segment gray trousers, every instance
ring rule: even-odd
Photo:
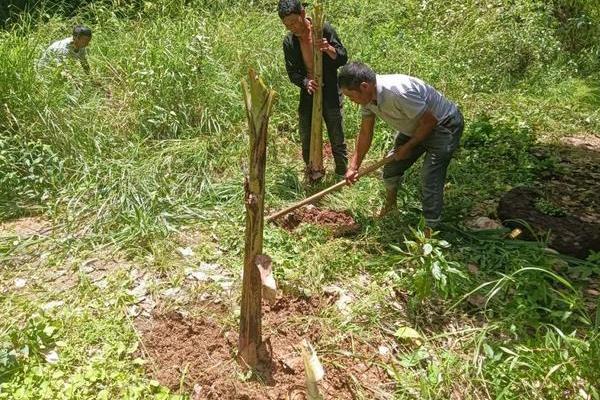
[[[342,111],[340,107],[329,105],[324,101],[323,108],[323,117],[331,146],[332,152],[336,167],[336,173],[341,174],[345,174],[347,163],[347,149],[344,136],[342,121]],[[312,97],[305,96],[309,99],[302,99],[298,108],[299,116],[299,127],[302,146],[302,154],[304,162],[308,165],[309,161],[312,118]]]
[[[444,188],[447,169],[453,154],[459,145],[460,140],[464,127],[464,121],[461,113],[457,110],[457,113],[439,122],[430,136],[418,145],[414,149],[407,159],[390,162],[384,166],[382,175],[387,190],[398,190],[405,171],[411,166],[425,153],[425,158],[422,170],[422,208],[427,226],[434,228],[440,222],[443,205]],[[394,149],[406,143],[411,137],[397,132],[394,145]]]

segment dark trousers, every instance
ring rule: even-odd
[[[453,154],[458,147],[464,127],[464,121],[461,113],[457,110],[457,113],[438,123],[431,135],[416,147],[407,159],[390,162],[383,167],[383,179],[387,190],[397,190],[401,183],[405,171],[411,166],[425,153],[425,158],[422,170],[422,207],[427,226],[434,227],[440,222],[443,205],[444,188],[447,169]],[[393,148],[390,153],[408,141],[410,137],[398,132]]]
[[[342,113],[342,108],[337,104],[333,105],[323,102],[323,116],[329,140],[331,144],[332,152],[336,168],[336,173],[342,174],[345,173],[347,162],[347,149],[343,132]],[[312,96],[302,93],[298,110],[299,116],[299,128],[302,145],[302,154],[305,165],[309,163],[312,116]]]

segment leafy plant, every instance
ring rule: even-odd
[[[428,238],[424,232],[410,228],[411,232],[414,237],[412,240],[404,239],[405,249],[392,245],[392,249],[399,253],[391,257],[393,261],[398,269],[408,269],[413,271],[414,289],[418,297],[423,298],[429,296],[434,289],[445,295],[451,294],[459,281],[465,279],[466,276],[458,263],[447,259],[448,250],[451,246],[447,241],[438,239],[434,237]]]
[[[44,360],[45,353],[52,349],[56,342],[58,334],[58,327],[54,321],[42,314],[34,314],[27,319],[24,327],[14,327],[0,337],[0,382],[6,381],[19,370],[29,363],[37,363]]]

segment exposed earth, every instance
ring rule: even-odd
[[[317,319],[306,321],[308,315],[318,315],[321,307],[327,305],[327,299],[281,297],[271,306],[264,304],[263,325],[263,338],[271,352],[271,361],[262,367],[262,371],[253,376],[244,373],[236,361],[237,343],[237,326],[224,326],[223,321],[230,320],[227,309],[209,304],[197,307],[202,310],[201,317],[194,318],[177,312],[172,312],[138,320],[136,324],[141,335],[145,357],[149,358],[148,373],[162,384],[177,392],[193,393],[192,400],[209,399],[283,399],[305,400],[304,366],[300,353],[300,342],[307,337],[315,347],[325,369],[325,377],[320,385],[322,394],[329,399],[354,399],[357,391],[369,393],[370,398],[388,398],[390,379],[380,365],[383,356],[368,342],[352,336],[340,337],[332,343],[335,335],[333,328],[325,326]]]

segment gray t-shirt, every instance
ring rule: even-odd
[[[65,61],[66,58],[72,58],[78,60],[83,64],[87,63],[86,55],[87,53],[86,48],[75,49],[72,44],[73,40],[72,36],[58,41],[51,44],[44,52],[38,63],[38,67],[44,67],[53,62],[61,63]]]
[[[439,122],[459,111],[455,104],[448,100],[432,86],[417,78],[400,74],[392,75],[376,75],[376,82],[377,104],[373,103],[363,106],[361,111],[363,116],[370,116],[377,115],[401,133],[410,136],[414,133],[419,119],[425,110],[430,110]]]

